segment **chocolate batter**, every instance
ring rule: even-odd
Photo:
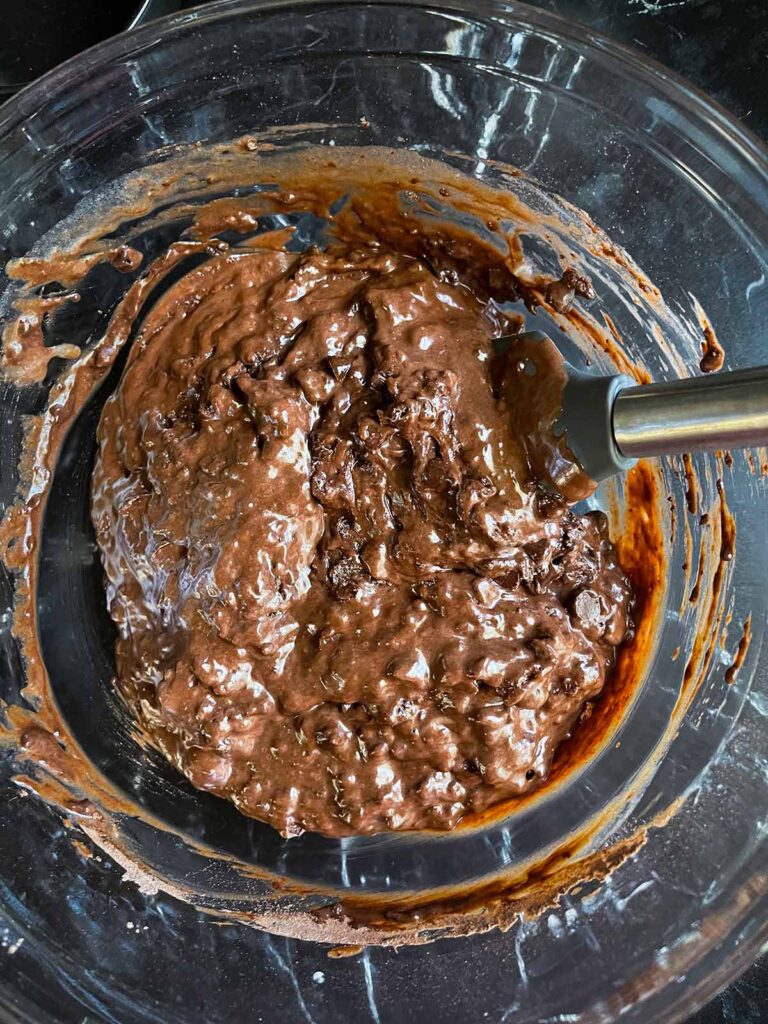
[[[214,792],[292,837],[307,829],[334,836],[389,830],[454,827],[464,816],[536,786],[547,775],[555,750],[602,689],[627,626],[630,593],[600,514],[578,515],[533,478],[516,425],[514,376],[524,371],[514,347],[497,356],[491,340],[506,330],[497,306],[420,259],[365,246],[297,256],[270,249],[223,253],[181,278],[151,310],[134,345],[121,385],[103,410],[93,482],[93,516],[108,581],[108,603],[119,633],[116,651],[119,684],[157,743],[197,787]]]

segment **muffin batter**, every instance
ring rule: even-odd
[[[231,800],[243,813],[267,821],[288,837],[309,829],[333,836],[389,830],[454,827],[464,816],[537,786],[547,773],[556,749],[602,689],[627,626],[630,593],[600,514],[578,515],[533,478],[515,423],[515,380],[526,368],[514,349],[497,356],[491,339],[510,330],[494,303],[485,303],[455,277],[412,257],[361,246],[326,254],[259,250],[223,252],[181,278],[150,311],[132,350],[122,382],[103,410],[93,482],[93,518],[107,576],[109,608],[119,631],[116,653],[119,684],[159,746],[197,786]]]

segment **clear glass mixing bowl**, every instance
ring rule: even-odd
[[[657,642],[638,693],[614,734],[588,767],[518,815],[447,836],[402,836],[338,842],[307,836],[289,842],[184,785],[160,759],[139,751],[109,696],[110,635],[87,525],[87,488],[98,404],[90,404],[65,445],[50,497],[41,552],[40,639],[56,700],[85,752],[125,792],[196,841],[194,846],[128,818],[124,827],[135,847],[171,881],[198,878],[209,909],[248,905],[242,878],[215,850],[298,879],[355,891],[450,885],[509,869],[603,808],[612,808],[594,842],[652,823],[645,844],[604,882],[574,890],[549,911],[500,931],[400,950],[372,947],[356,958],[329,959],[323,946],[230,924],[161,892],[149,893],[100,851],[86,860],[58,812],[34,798],[21,798],[9,752],[0,750],[0,1017],[7,1020],[155,1022],[402,1020],[560,1022],[679,1020],[706,1000],[754,957],[767,937],[768,657],[765,651],[767,534],[765,456],[695,459],[699,493],[696,515],[687,510],[683,466],[671,460],[662,471],[671,560]],[[394,3],[220,3],[154,24],[99,46],[46,76],[0,109],[0,236],[4,259],[55,243],[65,218],[95,216],[109,184],[157,160],[158,150],[181,143],[214,143],[279,127],[278,147],[308,141],[332,145],[407,147],[447,162],[567,219],[557,194],[587,211],[660,287],[671,313],[631,301],[594,253],[580,252],[602,284],[600,303],[621,331],[629,354],[658,377],[697,369],[699,326],[694,296],[706,306],[733,368],[766,361],[768,201],[766,153],[734,121],[668,72],[596,36],[522,5],[478,2],[415,7]],[[706,535],[698,516],[716,505],[720,477],[737,527],[736,550],[712,609],[714,645],[697,689],[685,678],[703,612],[687,598]],[[49,383],[20,390],[3,384],[0,442],[3,502],[13,501],[24,417],[43,408]],[[101,277],[69,325],[82,341],[95,337],[125,284]],[[0,651],[0,697],[21,703],[25,672],[5,613]],[[741,670],[729,686],[725,675],[749,615],[754,633]],[[13,606],[13,578],[1,578],[4,610]],[[506,165],[518,167],[542,184],[509,175]],[[0,304],[11,296],[12,283],[1,277]],[[650,339],[653,323],[667,336],[665,346]],[[667,749],[658,764],[651,755],[660,743]]]

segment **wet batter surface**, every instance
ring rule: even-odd
[[[600,693],[627,628],[630,594],[600,513],[578,515],[533,478],[515,427],[515,378],[525,370],[514,346],[497,356],[491,340],[509,328],[494,305],[418,259],[370,247],[298,255],[268,250],[223,253],[180,279],[147,314],[120,385],[103,410],[93,482],[93,518],[107,576],[109,608],[119,631],[116,653],[119,685],[157,743],[197,787],[214,792],[289,836],[308,830],[335,835],[455,826],[463,817],[537,786],[547,775],[555,750]]]

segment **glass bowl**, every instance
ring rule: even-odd
[[[401,1020],[556,1022],[679,1020],[699,1006],[753,958],[766,938],[767,693],[765,452],[669,461],[659,471],[658,516],[665,523],[667,567],[653,645],[636,690],[591,760],[516,812],[442,836],[422,834],[333,841],[310,835],[288,841],[185,785],[160,758],[138,747],[109,687],[111,638],[86,512],[95,422],[116,370],[76,421],[62,448],[46,509],[39,555],[39,641],[55,700],[83,753],[130,802],[120,821],[122,842],[153,871],[141,874],[120,852],[84,843],[69,817],[21,788],[11,750],[0,747],[0,1012],[9,1020],[150,1022]],[[612,43],[524,5],[483,2],[416,7],[382,2],[248,4],[226,0],[117,37],[53,71],[0,109],[0,237],[4,259],[71,244],[118,202],[145,200],[141,211],[115,225],[114,236],[160,246],[176,222],[156,217],[159,201],[146,192],[147,166],[188,166],[187,195],[203,197],[209,148],[250,132],[280,153],[308,143],[339,147],[397,146],[443,162],[517,198],[548,218],[552,233],[595,278],[604,344],[558,333],[569,354],[607,365],[612,325],[632,361],[657,377],[696,372],[708,312],[733,368],[764,361],[768,196],[765,152],[740,126],[673,75]],[[272,934],[242,923],[251,903],[271,900],[287,915],[308,901],[296,883],[348,894],[435,890],[499,877],[519,879],[587,821],[593,823],[587,854],[610,842],[630,852],[606,878],[582,882],[537,915],[508,913],[504,929],[397,949],[373,945],[355,957],[328,957],[328,946],[276,933],[295,930],[276,915]],[[3,502],[13,502],[25,417],[40,412],[63,366],[55,363],[44,384],[23,388],[3,383],[0,440]],[[95,273],[67,326],[67,339],[92,344],[129,281]],[[11,628],[14,580],[4,572],[1,697],[23,706],[24,666]],[[621,533],[631,493],[619,482],[599,495]],[[583,208],[661,289],[664,303],[626,257],[567,204]],[[530,239],[533,268],[552,272],[552,253]],[[739,671],[728,673],[751,615],[752,637]],[[0,316],[8,316],[17,285],[0,277]],[[254,190],[241,160],[229,187]],[[272,891],[260,871],[289,880],[294,886]],[[736,524],[736,551],[727,549],[731,515]],[[130,812],[131,801],[151,811],[154,821]],[[530,324],[558,330],[547,317]]]

